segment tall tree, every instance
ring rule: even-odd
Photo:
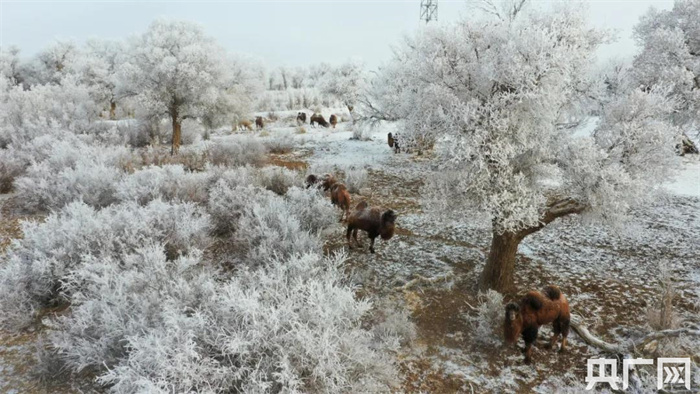
[[[517,249],[521,241],[559,218],[574,214],[587,214],[601,219],[614,220],[634,205],[652,197],[654,189],[667,177],[675,159],[671,143],[675,129],[663,120],[674,104],[655,91],[634,91],[607,104],[598,129],[589,137],[576,137],[566,125],[568,120],[592,96],[596,97],[603,88],[588,73],[596,49],[607,35],[587,26],[583,10],[565,7],[549,12],[523,13],[520,7],[507,7],[509,14],[476,21],[464,20],[453,26],[427,30],[396,51],[396,60],[388,70],[398,76],[406,88],[396,90],[386,108],[403,114],[406,133],[435,144],[436,172],[429,179],[425,192],[434,198],[431,202],[453,215],[460,210],[485,213],[491,219],[492,237],[490,251],[480,278],[480,289],[512,290]]]
[[[118,68],[123,60],[124,54],[124,46],[122,42],[96,39],[90,39],[86,44],[82,57],[78,63],[79,74],[83,83],[92,87],[96,102],[105,103],[109,109],[109,118],[113,120],[116,118],[117,99],[116,92],[116,75]]]
[[[700,126],[700,0],[676,0],[671,10],[659,11],[651,8],[634,29],[634,35],[642,50],[634,59],[632,75],[636,82],[646,88],[657,86],[667,86],[667,95],[677,101],[679,105],[673,117],[674,123],[687,130],[696,129]],[[697,154],[697,149],[686,136],[684,144],[690,144]]]
[[[61,81],[65,76],[76,73],[76,63],[81,55],[77,45],[72,41],[67,41],[57,40],[45,48],[34,57],[29,63],[25,65],[26,83],[30,86],[34,85],[53,84],[61,84]]]
[[[364,72],[364,67],[361,63],[351,60],[333,69],[325,75],[320,85],[323,92],[336,97],[344,103],[354,121],[354,116],[353,111],[365,89],[366,85],[366,76]]]
[[[130,57],[121,69],[118,91],[122,96],[135,96],[143,110],[150,116],[168,116],[172,125],[172,154],[176,154],[181,144],[181,125],[183,120],[205,116],[228,111],[230,100],[232,80],[232,72],[226,53],[213,39],[205,35],[201,28],[196,24],[180,21],[159,20],[151,24],[144,34],[133,39],[129,48]]]

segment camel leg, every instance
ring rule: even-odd
[[[567,348],[567,339],[570,327],[570,320],[562,320],[560,325],[561,329],[562,340],[561,345],[560,352],[565,352]]]
[[[358,247],[362,248],[362,245],[358,239],[358,229],[354,229],[353,233],[353,237]]]
[[[536,341],[538,334],[538,328],[534,327],[528,327],[523,330],[522,335],[526,346],[524,351],[525,357],[524,362],[529,365],[532,361],[532,346]]]
[[[350,237],[351,237],[351,233],[353,232],[353,228],[350,226],[348,226],[346,234],[346,237],[349,249],[352,249],[352,245]],[[357,231],[356,229],[354,230],[355,236],[355,240]]]
[[[549,343],[547,344],[547,348],[549,348],[554,349],[556,344],[559,337],[559,335],[558,333],[554,333],[551,338]]]
[[[370,249],[369,249],[371,253],[375,253],[374,247],[375,237],[371,237]]]

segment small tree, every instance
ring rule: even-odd
[[[564,7],[557,12],[524,14],[518,9],[505,16],[477,22],[466,20],[455,26],[427,31],[397,51],[397,59],[391,70],[401,76],[409,88],[395,91],[409,105],[393,105],[392,110],[403,112],[407,134],[429,137],[436,145],[437,172],[428,179],[427,191],[433,202],[452,214],[460,207],[488,214],[492,224],[491,248],[480,280],[480,289],[512,290],[517,248],[522,239],[561,217],[586,213],[601,219],[616,220],[632,206],[647,200],[653,190],[668,174],[675,156],[672,151],[673,128],[662,120],[674,105],[656,91],[635,91],[610,103],[604,111],[598,130],[591,137],[575,138],[565,122],[591,96],[595,97],[599,90],[587,71],[596,49],[606,35],[587,26],[583,11]]]
[[[81,57],[77,62],[78,73],[80,76],[81,82],[91,87],[95,101],[102,104],[106,104],[109,108],[109,118],[113,120],[116,119],[117,98],[115,89],[116,85],[116,74],[118,67],[123,59],[124,51],[123,43],[119,41],[114,41],[94,39],[89,39]]]
[[[321,84],[321,89],[324,93],[332,95],[336,97],[345,104],[354,120],[353,111],[361,96],[365,87],[365,79],[364,68],[362,64],[354,61],[350,61],[334,69],[325,75]]]
[[[0,48],[0,78],[6,79],[6,89],[12,86],[21,85],[24,81],[24,75],[23,75],[19,56],[20,50],[17,46],[10,46],[7,48]]]
[[[135,96],[147,115],[168,116],[172,124],[172,154],[177,154],[181,142],[181,123],[185,119],[226,112],[231,102],[227,96],[231,94],[232,75],[225,52],[212,38],[206,36],[198,25],[187,22],[159,20],[153,23],[145,33],[132,41],[130,49],[131,58],[121,69],[119,92],[125,96]]]
[[[29,63],[24,65],[24,72],[26,76],[25,82],[30,86],[42,84],[61,84],[62,79],[69,74],[76,73],[76,63],[80,55],[79,49],[75,43],[71,41],[63,41],[57,40],[37,54]]]

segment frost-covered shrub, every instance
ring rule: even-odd
[[[257,169],[249,166],[243,166],[239,167],[228,168],[220,167],[213,167],[212,171],[216,173],[215,177],[217,180],[222,179],[230,187],[240,186],[255,185],[259,185],[258,171]]]
[[[397,339],[391,335],[378,337],[363,327],[363,319],[372,306],[368,302],[355,299],[353,289],[345,284],[340,266],[342,258],[326,258],[313,254],[273,261],[257,270],[245,270],[227,282],[213,281],[195,253],[176,260],[167,260],[157,246],[146,246],[121,259],[119,263],[91,259],[84,269],[75,273],[65,285],[76,294],[71,313],[52,321],[49,338],[58,353],[72,370],[91,369],[101,373],[96,380],[114,393],[155,392],[372,392],[389,390],[397,377],[390,351],[396,350]]]
[[[239,186],[232,188],[227,185],[225,181],[221,180],[212,187],[208,203],[208,210],[213,219],[216,232],[220,234],[230,234],[231,258],[247,265],[255,265],[263,263],[273,256],[281,257],[304,253],[310,250],[319,250],[321,239],[305,229],[313,227],[320,228],[325,219],[319,218],[302,226],[301,219],[307,212],[300,205],[302,197],[295,193],[289,201],[266,190],[253,186]],[[324,210],[320,204],[320,211]]]
[[[372,136],[372,132],[374,131],[374,125],[370,122],[358,122],[350,126],[352,130],[352,139],[362,141],[367,141],[371,140]]]
[[[347,187],[349,192],[356,194],[360,192],[360,189],[364,188],[367,182],[368,175],[367,170],[363,168],[348,167],[344,169],[345,177],[345,184]]]
[[[265,198],[259,198],[246,206],[238,221],[238,228],[233,235],[233,240],[238,247],[236,253],[247,265],[254,265],[263,263],[274,257],[284,258],[305,253],[310,250],[319,250],[321,246],[321,240],[319,235],[310,233],[304,230],[300,220],[292,213],[288,204],[282,197],[267,194]]]
[[[258,270],[246,272],[225,285],[217,304],[222,308],[215,316],[235,316],[233,320],[219,320],[215,326],[225,327],[232,335],[221,337],[217,343],[224,344],[236,343],[235,347],[227,347],[241,358],[243,379],[239,386],[242,392],[262,391],[267,387],[270,391],[336,392],[380,391],[388,389],[387,384],[392,382],[395,373],[392,361],[382,352],[388,350],[384,343],[374,343],[371,333],[361,329],[361,320],[371,306],[368,302],[355,299],[352,289],[344,284],[344,276],[340,268],[341,258],[324,259],[315,253],[275,261]],[[253,326],[247,322],[256,322]]]
[[[468,319],[474,327],[474,338],[481,342],[488,344],[499,344],[502,337],[502,328],[504,316],[504,309],[503,296],[499,293],[493,290],[488,290],[488,292],[479,294],[479,303],[476,316],[468,317]]]
[[[211,188],[208,200],[207,208],[213,222],[216,233],[222,235],[231,233],[239,227],[238,221],[244,210],[249,208],[257,200],[267,200],[273,197],[272,193],[261,188],[248,185],[230,185],[225,179],[221,179]]]
[[[277,194],[281,195],[285,194],[290,187],[295,186],[301,186],[302,182],[301,175],[295,171],[290,170],[284,167],[272,166],[261,168],[257,173],[259,185]]]
[[[119,256],[123,253],[130,253],[147,242],[158,242],[164,244],[169,256],[175,257],[194,248],[203,249],[209,242],[210,219],[206,212],[193,204],[172,204],[156,200],[143,207],[133,203],[113,205],[98,211],[82,202],[74,202],[59,211],[48,216],[45,222],[22,222],[23,238],[14,241],[6,253],[6,263],[0,269],[0,302],[5,308],[0,323],[6,326],[20,326],[29,322],[35,312],[48,305],[61,302],[71,296],[62,290],[61,282],[71,271],[79,268],[84,257],[89,255],[99,259]]]
[[[161,244],[152,244],[139,247],[132,252],[121,256],[109,256],[98,258],[89,255],[82,258],[81,267],[68,273],[62,281],[63,291],[71,297],[71,314],[45,320],[50,329],[48,339],[66,366],[75,371],[110,368],[129,359],[129,339],[146,334],[155,335],[168,326],[165,320],[171,318],[187,320],[187,315],[200,308],[202,302],[214,296],[215,285],[212,277],[197,269],[201,253],[196,250],[172,260],[168,260]],[[169,331],[166,341],[179,338],[178,334]]]
[[[372,322],[372,330],[377,342],[384,342],[388,340],[398,341],[393,345],[396,349],[401,345],[408,343],[417,337],[417,333],[415,325],[410,320],[410,313],[404,306],[392,300],[385,298],[374,305],[374,309],[371,316]]]
[[[86,130],[91,122],[97,119],[100,109],[90,96],[90,88],[80,84],[72,77],[67,77],[58,85],[49,84],[32,86],[31,90],[25,90],[21,87],[17,86],[10,90],[4,99],[1,119],[3,123],[0,129],[0,146],[6,146],[11,143],[21,144],[48,132],[53,129],[64,129],[76,132]]]
[[[314,188],[304,189],[306,188],[292,187],[287,191],[285,196],[290,210],[299,220],[304,231],[317,232],[332,225],[336,222],[336,212],[329,199],[324,197],[318,189]]]
[[[8,149],[0,149],[0,193],[6,193],[12,190],[14,179],[25,171],[25,166],[22,160],[14,155],[12,150]]]
[[[124,177],[122,181],[116,186],[116,198],[122,201],[135,201],[142,205],[159,198],[168,201],[185,201],[202,203],[206,201],[209,183],[215,174],[207,172],[187,172],[182,165],[165,165],[161,167],[152,166],[144,168]]]
[[[204,171],[207,166],[207,153],[204,147],[200,145],[190,145],[192,146],[187,146],[180,150],[177,155],[171,155],[167,162],[173,164],[182,164],[188,171]]]
[[[124,147],[108,147],[83,143],[80,139],[71,138],[52,142],[51,138],[39,137],[36,144],[30,144],[31,152],[23,152],[27,156],[32,156],[33,163],[27,170],[25,174],[15,180],[15,189],[17,190],[21,207],[28,212],[41,212],[59,208],[74,200],[81,199],[92,206],[103,207],[114,202],[115,187],[124,175],[122,168],[131,164],[132,158],[130,151]]]
[[[152,125],[146,120],[126,119],[117,121],[105,121],[95,122],[90,128],[89,133],[96,136],[98,142],[107,145],[128,145],[135,148],[139,148],[144,147],[150,144],[153,138],[153,134]]]
[[[284,135],[265,139],[264,144],[268,152],[275,154],[282,154],[291,152],[297,144],[295,141],[293,136],[289,135]]]
[[[228,140],[215,143],[208,145],[207,152],[209,161],[214,165],[221,166],[236,166],[249,165],[258,166],[263,164],[265,160],[266,147],[257,139],[249,137],[239,138],[233,140]]]
[[[115,194],[116,184],[121,180],[123,173],[120,169],[100,163],[95,163],[88,160],[81,160],[72,167],[68,167],[60,171],[54,171],[48,162],[42,162],[30,166],[24,175],[16,179],[15,185],[18,195],[18,203],[24,211],[32,213],[43,212],[62,207],[75,200],[81,200],[93,207],[104,207],[116,201]]]
[[[181,145],[191,145],[196,143],[202,140],[202,137],[205,131],[205,129],[200,123],[195,120],[191,119],[187,119],[182,122],[181,129],[182,134],[181,137]]]

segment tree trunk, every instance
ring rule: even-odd
[[[356,122],[353,110],[354,110],[354,106],[346,103],[346,108],[347,106],[351,119],[353,126]]]
[[[173,130],[172,139],[172,144],[171,155],[174,155],[178,153],[181,142],[181,122],[178,118],[177,111],[173,111],[172,120],[172,126]]]
[[[510,292],[514,286],[515,259],[519,243],[522,239],[521,235],[511,232],[506,232],[499,234],[494,230],[490,249],[486,264],[480,278],[479,288],[481,292],[492,289],[502,293]]]
[[[116,118],[116,102],[112,100],[110,102],[110,106],[109,119],[111,120],[115,120]]]
[[[481,292],[492,288],[501,293],[509,292],[514,290],[514,283],[515,259],[519,243],[527,236],[540,230],[558,218],[573,214],[579,214],[589,207],[569,198],[566,198],[549,203],[538,224],[515,232],[509,231],[498,234],[494,220],[493,236],[491,246],[485,267],[480,277],[479,288]]]

